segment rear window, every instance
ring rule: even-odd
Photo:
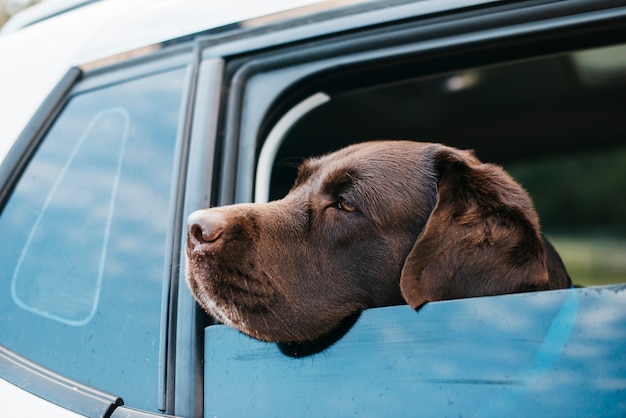
[[[174,154],[185,72],[182,68],[81,93],[72,98],[49,131],[17,185],[0,217],[0,325],[0,344],[50,369],[99,389],[123,396],[126,404],[148,410],[156,410],[161,308]]]

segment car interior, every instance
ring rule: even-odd
[[[267,136],[257,170],[257,201],[278,199],[287,193],[293,184],[299,163],[307,157],[324,154],[356,142],[383,139],[406,139],[440,143],[464,149],[473,149],[482,161],[500,164],[530,192],[542,222],[543,230],[560,253],[575,283],[581,285],[597,285],[623,282],[626,276],[626,196],[622,192],[626,185],[626,44],[483,66],[425,77],[419,62],[381,63],[370,68],[339,72],[325,77],[313,92],[288,110]],[[268,157],[272,168],[262,161]]]

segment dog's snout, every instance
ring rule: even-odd
[[[190,241],[195,245],[215,242],[220,239],[226,227],[226,218],[222,213],[208,210],[200,210],[191,214],[188,219],[188,229]]]

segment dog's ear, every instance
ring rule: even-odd
[[[403,266],[400,283],[402,294],[408,304],[416,308],[429,301],[529,291],[547,288],[549,278],[546,263],[546,251],[539,227],[539,221],[528,194],[499,166],[482,163],[470,152],[434,144],[430,150],[437,179],[437,202],[425,226],[416,241]]]

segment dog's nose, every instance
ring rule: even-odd
[[[225,216],[220,212],[209,210],[200,210],[194,212],[189,216],[187,221],[189,237],[190,241],[195,245],[215,242],[221,237],[226,227],[227,223]]]

